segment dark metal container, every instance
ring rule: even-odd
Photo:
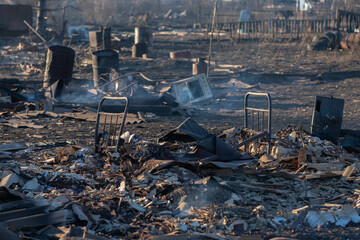
[[[93,76],[94,86],[96,87],[105,83],[109,80],[109,74],[111,73],[111,69],[113,69],[117,71],[119,67],[119,59],[118,52],[117,52],[113,50],[99,50],[101,51],[96,51],[92,53],[93,71]]]
[[[151,55],[153,51],[153,35],[152,28],[148,27],[136,27],[135,29],[135,33],[134,44],[144,43],[146,46],[146,53]]]
[[[0,36],[17,36],[21,34],[26,34],[28,31],[28,27],[24,24],[24,20],[28,22],[32,26],[33,14],[33,7],[30,5],[20,5],[16,4],[12,5],[6,4],[0,4]]]
[[[141,57],[144,55],[142,54],[146,54],[148,53],[147,50],[147,45],[144,43],[136,43],[138,44],[134,44],[132,48],[132,57]]]
[[[344,100],[342,99],[330,98],[326,97],[316,96],[316,98],[312,120],[311,129],[311,134],[314,136],[331,141],[336,144],[340,135],[342,120],[343,116]]]
[[[111,28],[101,28],[100,30],[96,31],[89,31],[90,48],[98,50],[107,49],[111,49]]]
[[[197,60],[193,65],[192,67],[193,75],[203,74],[201,73],[207,74],[207,65],[205,61],[205,58],[197,58]]]
[[[68,47],[57,45],[56,46],[52,46],[48,48],[46,56],[46,62],[43,87],[46,88],[50,86],[55,82],[59,80],[62,80],[64,84],[68,84],[72,79],[72,76],[74,64],[75,56],[75,51]]]

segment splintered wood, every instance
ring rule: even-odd
[[[358,159],[339,146],[311,136],[300,128],[288,127],[274,134],[272,140],[273,146],[271,155],[265,154],[266,147],[262,141],[245,147],[243,153],[252,155],[255,160],[242,164],[195,160],[187,155],[194,147],[195,142],[155,142],[142,139],[128,132],[123,136],[126,140],[119,152],[113,153],[94,154],[92,150],[81,146],[73,145],[52,148],[45,151],[31,151],[25,144],[9,144],[0,146],[2,158],[10,160],[1,162],[0,221],[12,231],[0,228],[8,234],[45,238],[86,237],[90,239],[124,238],[129,239],[139,238],[146,239],[176,239],[181,236],[196,239],[225,239],[237,237],[247,239],[251,235],[255,237],[257,233],[264,234],[263,230],[276,231],[306,227],[315,228],[320,226],[332,228],[345,227],[349,224],[360,222],[359,210],[360,190]],[[228,144],[235,145],[253,134],[245,129],[229,129],[222,136]],[[17,213],[12,217],[3,219],[12,209]],[[40,208],[43,213],[35,215]],[[8,209],[9,203],[15,207]],[[26,202],[18,205],[19,200]]]

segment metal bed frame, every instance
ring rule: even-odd
[[[270,94],[266,93],[260,93],[248,92],[244,98],[244,127],[247,128],[252,127],[250,128],[260,133],[244,141],[237,145],[236,148],[239,148],[263,137],[266,137],[268,146],[267,153],[270,154],[271,152],[271,121],[272,111],[271,98]],[[267,98],[267,108],[259,108],[249,107],[249,96],[258,96]],[[268,126],[265,128],[266,124]],[[266,120],[267,117],[267,122]]]
[[[127,117],[129,101],[127,97],[105,97],[100,100],[98,107],[97,118],[95,132],[95,152],[99,152],[104,149],[111,148],[115,147],[115,151],[118,152],[121,142],[121,138],[119,137],[123,134],[126,122],[126,117]],[[125,107],[123,112],[116,113],[107,111],[103,111],[103,105],[105,101],[114,101],[125,102]],[[103,123],[101,123],[102,115],[103,117]]]

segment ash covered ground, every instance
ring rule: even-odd
[[[358,214],[359,174],[357,152],[309,135],[316,95],[345,99],[345,104],[342,127],[355,130],[360,128],[359,115],[359,54],[355,51],[336,50],[328,51],[307,51],[307,40],[275,42],[269,40],[253,41],[248,40],[234,41],[222,37],[214,39],[209,80],[214,97],[205,101],[183,107],[186,115],[161,116],[144,112],[146,120],[134,113],[124,129],[135,136],[121,147],[118,156],[111,153],[94,154],[95,122],[62,113],[43,112],[44,101],[36,101],[36,93],[42,86],[45,64],[45,46],[31,37],[1,39],[0,80],[7,83],[18,79],[17,86],[25,86],[20,92],[31,100],[5,107],[0,111],[1,144],[23,143],[27,145],[8,155],[1,163],[1,183],[5,204],[10,199],[46,202],[49,206],[44,214],[60,214],[65,220],[52,225],[40,224],[32,228],[4,219],[6,227],[14,224],[16,228],[6,228],[6,234],[14,233],[22,238],[31,237],[39,239],[69,237],[131,239],[268,239],[281,236],[295,239],[357,239],[360,218]],[[233,146],[242,141],[245,133],[241,131],[244,120],[244,95],[249,92],[269,92],[273,102],[272,120],[273,148],[270,155],[266,155],[266,145],[260,143],[236,150],[253,159],[237,167],[212,165],[202,157],[187,161],[179,159],[197,147],[198,141],[183,142],[177,139],[173,142],[157,140],[190,117],[208,132],[217,136],[229,129],[222,139],[229,145]],[[176,32],[154,33],[154,55],[146,59],[131,57],[132,35],[115,33],[122,39],[119,56],[121,74],[140,73],[159,82],[160,87],[191,76],[192,59],[169,59],[169,51],[190,50],[193,58],[207,56],[209,43],[201,34],[185,34]],[[91,53],[87,44],[71,43],[76,52],[73,81],[85,82],[92,79]],[[66,110],[75,113],[88,110],[80,93],[74,92],[70,100],[77,103]],[[23,194],[19,197],[10,189]],[[305,159],[299,156],[305,150]],[[54,102],[62,107],[61,101]],[[39,207],[37,202],[31,207]]]

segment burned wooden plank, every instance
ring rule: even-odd
[[[56,212],[46,213],[23,217],[15,219],[8,220],[4,222],[6,225],[15,227],[19,229],[26,228],[45,226],[55,224],[62,223],[66,221],[67,210],[62,210]]]
[[[0,151],[0,159],[10,159],[10,156],[8,152]]]
[[[14,219],[25,217],[38,214],[45,211],[48,207],[48,205],[46,205],[44,206],[35,207],[29,208],[25,208],[8,211],[2,212],[0,214],[0,222],[9,220]]]
[[[0,151],[15,151],[25,149],[29,147],[24,143],[12,143],[10,144],[6,144],[0,145]]]
[[[13,201],[1,204],[0,205],[0,212],[12,211],[13,210],[18,209],[31,208],[36,206],[36,203],[32,200],[20,200],[16,201]]]

